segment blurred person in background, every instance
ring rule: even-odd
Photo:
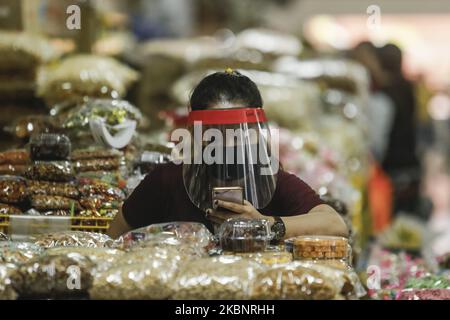
[[[393,207],[392,194],[392,185],[390,179],[383,170],[381,165],[384,160],[389,141],[389,136],[392,129],[392,125],[394,116],[394,104],[391,98],[380,89],[387,84],[387,76],[382,67],[377,55],[376,48],[371,42],[366,41],[360,43],[350,52],[349,57],[362,64],[367,70],[370,76],[371,84],[367,112],[370,147],[372,157],[370,175],[368,185],[368,194],[371,216],[372,214],[372,228],[375,233],[379,232],[389,225],[391,219]]]
[[[419,204],[420,194],[421,168],[419,160],[416,151],[417,144],[416,133],[416,97],[413,84],[406,79],[402,71],[402,51],[395,44],[387,44],[377,50],[379,60],[387,78],[380,89],[391,99],[394,105],[394,117],[389,136],[389,140],[385,156],[382,163],[382,167],[388,174],[393,182],[394,190],[394,213],[403,212],[424,216],[425,212],[421,212]]]

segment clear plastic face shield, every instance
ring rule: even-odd
[[[279,168],[278,151],[278,145],[272,139],[263,109],[259,108],[241,108],[237,109],[221,109],[194,111],[190,112],[188,122],[188,130],[191,137],[190,147],[183,136],[183,179],[185,187],[191,201],[199,208],[204,211],[213,207],[212,191],[216,188],[231,188],[240,187],[243,191],[243,198],[251,203],[255,208],[260,209],[266,207],[272,198],[276,188],[277,173]]]

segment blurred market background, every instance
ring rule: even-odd
[[[170,131],[185,124],[189,94],[195,85],[206,73],[231,67],[249,76],[259,86],[265,103],[264,107],[273,127],[280,129],[281,161],[285,169],[295,173],[307,182],[344,216],[352,231],[353,250],[361,271],[366,269],[373,259],[388,259],[380,253],[383,249],[402,250],[414,258],[428,259],[420,251],[442,256],[450,251],[450,32],[450,2],[443,0],[420,1],[310,0],[221,0],[133,0],[0,0],[0,102],[1,150],[24,147],[32,134],[43,132],[64,132],[70,136],[73,149],[100,141],[88,124],[90,115],[101,112],[114,126],[126,118],[138,121],[137,132],[123,150],[130,165],[123,182],[130,191],[143,177],[134,171],[136,159],[152,164],[168,160],[172,144],[169,140]],[[94,98],[118,99],[122,101],[97,110]],[[2,166],[2,175],[19,169]],[[78,22],[76,9],[68,9],[72,4],[80,8],[81,15]],[[399,263],[396,256],[390,263]]]

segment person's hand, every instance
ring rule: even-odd
[[[243,205],[231,202],[224,201],[220,200],[216,200],[215,205],[217,209],[208,209],[206,212],[206,218],[216,224],[220,225],[225,221],[230,218],[236,218],[259,219],[267,218],[261,214],[251,203],[245,200]],[[227,209],[234,213],[227,212],[220,209],[222,208]]]

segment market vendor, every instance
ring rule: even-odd
[[[270,138],[267,133],[268,125],[262,108],[263,102],[257,86],[246,76],[232,70],[212,74],[204,78],[193,91],[190,100],[189,128],[193,131],[193,143],[200,143],[200,153],[205,156],[208,147],[203,135],[196,135],[193,129],[197,124],[202,124],[200,133],[206,134],[208,129],[214,129],[213,134],[225,133],[230,129],[234,129],[236,133],[232,142],[227,137],[220,143],[215,143],[221,148],[209,155],[214,159],[220,153],[227,160],[223,163],[211,161],[186,161],[186,156],[181,164],[170,163],[161,165],[148,174],[124,203],[121,211],[112,223],[108,234],[116,238],[129,230],[153,224],[174,221],[189,221],[203,223],[211,230],[229,218],[236,217],[268,220],[277,240],[299,235],[324,235],[347,236],[348,232],[345,223],[334,209],[324,203],[310,187],[298,177],[285,171],[275,163],[272,157]],[[218,187],[235,187],[242,190],[244,202],[218,200],[211,194]],[[257,159],[252,159],[254,147],[259,150]],[[194,146],[190,160],[198,154]],[[257,135],[250,135],[251,128]]]

